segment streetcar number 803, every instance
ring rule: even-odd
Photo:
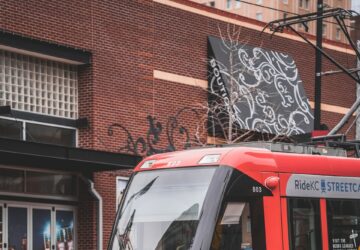
[[[258,186],[253,186],[252,188],[252,192],[255,193],[261,193],[262,191],[262,187]]]

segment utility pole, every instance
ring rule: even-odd
[[[355,135],[357,140],[359,140],[360,138],[360,119],[358,116],[356,123],[356,133]],[[355,36],[354,41],[355,39],[355,43],[356,41],[358,51],[360,51],[360,40],[357,39],[360,39],[358,36]],[[360,88],[358,83],[357,86],[357,93],[356,98],[359,99],[360,97]],[[360,60],[358,57],[357,60],[357,67],[360,68]],[[355,27],[358,27],[358,21],[355,22]],[[359,75],[359,72],[358,73]]]
[[[322,55],[320,51],[316,49],[315,66],[315,84],[314,107],[314,130],[320,130],[321,124],[321,82],[322,60]],[[323,0],[318,0],[317,3],[317,16],[318,18],[316,22],[316,46],[321,49],[322,49],[322,42],[323,24],[323,20],[321,17],[323,13]]]

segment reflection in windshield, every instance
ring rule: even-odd
[[[166,231],[155,249],[157,250],[164,249],[171,249],[182,250],[189,249],[191,244],[192,238],[194,235],[198,222],[192,220],[188,220],[185,218],[190,218],[191,214],[196,214],[199,210],[199,204],[194,204],[172,223]]]
[[[194,237],[203,203],[206,193],[215,170],[215,168],[201,168],[199,169],[189,169],[161,170],[141,172],[135,175],[131,183],[121,211],[121,215],[116,228],[117,231],[112,243],[112,250],[184,250],[190,248]]]
[[[154,183],[158,177],[157,177],[155,178],[149,182],[146,186],[136,193],[131,196],[127,202],[126,205],[130,203],[130,201],[133,201],[131,200],[146,193],[151,187]]]

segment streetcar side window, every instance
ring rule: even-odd
[[[329,249],[332,250],[359,249],[360,243],[360,200],[327,200],[327,219],[328,223],[329,245]]]
[[[255,199],[250,201],[241,201],[227,202],[217,223],[212,241],[211,250],[237,250],[235,249],[244,250],[265,250],[265,240],[262,199]]]
[[[321,237],[320,207],[319,199],[294,198],[288,198],[289,218],[289,224],[290,250],[322,250]]]

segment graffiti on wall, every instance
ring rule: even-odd
[[[192,115],[194,119],[198,120],[200,119],[199,112],[194,108],[186,107],[181,109],[173,116],[168,117],[165,125],[158,121],[156,117],[149,115],[146,117],[147,123],[147,131],[145,136],[134,137],[126,127],[119,123],[113,123],[108,128],[108,134],[110,137],[114,137],[118,134],[125,136],[125,143],[118,148],[118,152],[125,152],[137,155],[150,155],[160,153],[169,152],[177,150],[186,149],[192,146],[198,139],[194,134],[191,134],[190,124],[184,124],[182,117],[185,113],[188,115]]]
[[[229,39],[212,37],[208,37],[209,75],[208,74],[209,90],[210,94],[209,99],[209,103],[215,99],[222,99],[224,106],[223,110],[218,109],[218,112],[230,113],[237,125],[240,129],[256,131],[269,134],[290,136],[309,133],[313,128],[313,115],[301,81],[297,67],[293,58],[287,54],[269,50],[259,47],[255,47]]]

